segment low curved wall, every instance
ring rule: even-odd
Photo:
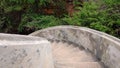
[[[82,46],[86,49],[93,53],[96,57],[100,59],[100,61],[104,63],[108,68],[120,68],[120,40],[114,37],[109,35],[102,32],[101,32],[91,29],[83,27],[71,26],[55,26],[57,27],[53,27],[37,31],[29,35],[43,37],[48,39],[49,40],[55,40],[64,41],[71,42],[78,45],[78,46]]]
[[[54,68],[53,64],[52,53],[51,49],[50,42],[43,38],[38,37],[26,36],[22,35],[8,34],[1,34],[0,32],[0,68]]]

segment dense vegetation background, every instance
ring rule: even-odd
[[[28,34],[36,30],[58,25],[72,25],[88,27],[94,29],[105,32],[109,34],[113,35],[119,38],[120,38],[120,0],[84,0],[62,0],[1,0],[0,3],[0,32],[11,33]],[[69,11],[68,7],[72,7],[73,8]]]

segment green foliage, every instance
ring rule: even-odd
[[[120,6],[120,0],[103,0],[103,2],[109,6],[118,5],[119,4]]]
[[[63,20],[70,23],[71,25],[75,25],[76,22],[81,26],[89,27],[90,28],[105,32],[120,38],[119,34],[120,36],[120,1],[114,0],[105,0],[100,2],[99,3],[99,4],[95,2],[91,1],[92,2],[85,2],[83,5],[83,7],[78,7],[80,11],[75,13],[73,16],[74,17],[65,17]]]
[[[12,29],[10,28],[17,29],[13,27],[18,27],[19,32],[25,32],[30,29],[34,29],[36,30],[45,28],[58,25],[74,25],[87,27],[101,31],[105,32],[120,38],[120,4],[120,0],[101,0],[98,2],[93,1],[87,2],[85,2],[81,5],[84,7],[77,7],[81,4],[82,3],[78,1],[80,0],[74,0],[73,4],[74,2],[75,9],[77,8],[77,12],[72,15],[74,16],[70,17],[67,14],[64,18],[62,13],[64,13],[66,12],[65,3],[66,3],[65,0],[30,0],[1,0],[0,3],[0,31],[2,31],[6,32],[10,30]],[[54,8],[58,8],[59,9],[54,9],[54,15],[43,15],[35,11],[40,11],[41,13],[41,9],[47,8],[49,6],[54,6]],[[19,25],[17,26],[16,26],[16,22]],[[56,18],[55,16],[59,17],[61,18]]]
[[[82,4],[79,0],[73,0],[73,4],[76,6]]]
[[[39,5],[48,5],[45,3],[52,3],[54,1],[50,0],[39,0]]]
[[[65,22],[69,24],[67,25],[71,25],[80,26],[81,24],[79,17],[78,17],[75,15],[76,16],[72,17],[67,16],[61,19]]]
[[[91,23],[90,26],[92,28],[100,31],[107,32],[111,31],[112,30],[108,27],[99,22],[95,22],[97,23]]]
[[[46,28],[51,26],[60,25],[59,19],[58,19],[53,16],[41,16],[40,18],[36,18],[36,19],[32,21],[27,23],[26,25],[27,27],[31,27],[31,26],[36,28],[39,29]]]
[[[47,7],[50,5],[57,6],[57,7],[61,9],[59,10],[55,10],[55,14],[53,15],[59,16],[61,17],[65,10],[66,9],[62,6],[65,6],[65,1],[63,0],[57,0],[59,1],[51,0],[1,0],[0,3],[0,16],[1,20],[0,18],[0,23],[5,25],[4,29],[8,29],[8,31],[13,29],[13,30],[14,31],[18,31],[16,30],[14,30],[15,29],[17,29],[19,25],[24,24],[20,22],[25,18],[22,19],[21,15],[22,16],[26,14],[36,13],[37,14],[42,14],[45,8],[49,9]],[[5,31],[1,28],[3,28],[2,24],[0,27],[0,31],[1,30]],[[11,26],[10,27],[10,28],[7,27]],[[25,21],[28,22],[30,21]],[[3,20],[4,18],[4,22]],[[10,29],[11,27],[12,29]],[[5,32],[7,32],[6,30]],[[57,13],[58,12],[60,13]]]
[[[19,27],[19,31],[22,32],[24,27],[33,28],[37,29],[36,30],[45,28],[58,25],[62,25],[63,24],[61,20],[58,18],[53,17],[55,16],[50,16],[46,15],[45,17],[45,15],[31,14],[32,15],[27,15],[23,16],[22,22]]]
[[[46,2],[50,3],[51,1],[52,3],[52,0],[1,0],[0,8],[1,6],[2,10],[3,8],[6,13],[14,11],[19,11],[24,9],[22,8],[27,8],[28,9],[33,6],[36,4],[34,3],[39,4],[39,6],[44,5],[46,5]],[[35,2],[37,1],[37,3]]]

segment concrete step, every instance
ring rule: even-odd
[[[55,40],[52,44],[53,57],[54,59],[55,68],[101,68],[98,62],[97,63],[97,59],[88,51],[81,49],[80,48],[73,45],[74,44],[70,44],[63,42],[55,42]]]
[[[103,68],[101,64],[102,63],[96,62],[58,62],[55,64],[55,68]]]

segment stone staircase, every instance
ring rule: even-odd
[[[104,33],[87,28],[83,27],[71,26],[55,26],[57,27],[53,27],[37,31],[33,33],[28,36],[24,35],[8,34],[6,34],[0,33],[0,68],[120,68],[120,39],[113,37]]]
[[[53,54],[54,64],[55,68],[103,68],[103,65],[100,63],[102,62],[100,62],[88,51],[81,47],[78,47],[73,44],[70,44],[66,42],[58,42],[54,41],[53,43],[52,41],[52,50]]]

